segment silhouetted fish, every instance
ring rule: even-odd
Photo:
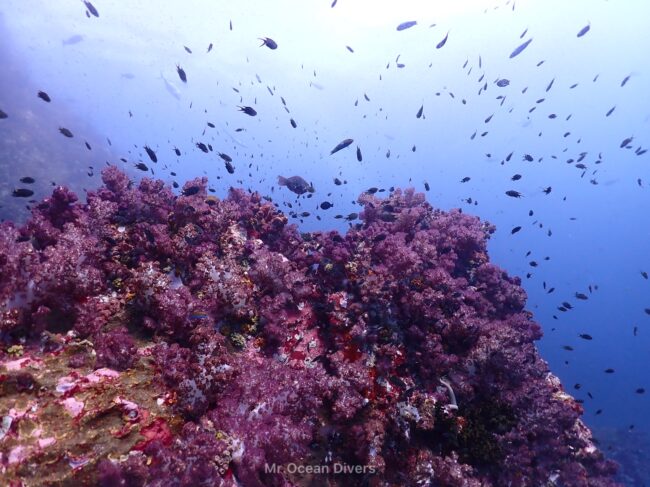
[[[287,187],[291,191],[296,194],[300,195],[308,192],[313,193],[315,190],[313,185],[309,184],[306,180],[299,176],[294,176],[287,178],[282,176],[278,176],[278,185]]]
[[[590,29],[590,24],[588,24],[582,28],[577,34],[577,37],[581,37],[585,35]]]
[[[24,188],[13,189],[12,196],[15,197],[19,197],[23,198],[32,196],[34,193],[32,190]]]
[[[97,10],[92,4],[92,3],[86,0],[82,0],[88,10],[93,16],[98,17],[99,17],[99,14]]]
[[[344,140],[334,147],[330,153],[330,155],[331,155],[347,147],[353,143],[353,139],[346,139]]]
[[[448,39],[449,32],[447,32],[447,33],[443,39],[436,45],[436,49],[439,49],[443,47],[446,43]]]
[[[273,50],[277,49],[278,45],[277,44],[273,39],[267,37],[265,38],[259,38],[262,42],[263,43],[259,46],[261,47],[265,45],[270,49]]]
[[[398,31],[402,31],[410,28],[416,25],[417,25],[417,21],[407,21],[398,25],[396,29]]]
[[[249,106],[238,106],[239,110],[250,116],[256,116],[257,114],[256,110]]]
[[[181,65],[176,65],[178,75],[182,82],[187,83],[187,77],[185,71],[179,66]]]
[[[512,52],[509,57],[509,58],[513,58],[519,55],[523,50],[527,48],[530,43],[532,42],[533,38],[531,38],[520,45],[514,50]]]
[[[72,138],[73,136],[72,132],[69,129],[61,127],[59,129],[60,133],[64,135],[65,137]]]
[[[157,156],[155,152],[150,148],[146,145],[145,144],[144,148],[151,161],[155,163],[157,162]]]

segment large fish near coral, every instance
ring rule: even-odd
[[[287,178],[282,176],[278,176],[278,185],[287,187],[291,191],[299,195],[303,194],[307,192],[313,193],[315,190],[312,184],[308,183],[305,179],[299,176],[294,176]]]

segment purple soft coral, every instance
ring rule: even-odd
[[[105,186],[89,194],[87,206],[63,188],[35,208],[32,219],[20,230],[5,222],[0,229],[0,300],[3,304],[0,331],[10,343],[19,336],[36,337],[42,332],[69,332],[94,343],[98,367],[133,368],[138,345],[154,342],[150,361],[166,390],[163,401],[186,421],[180,432],[164,429],[166,444],[156,439],[134,449],[127,462],[101,462],[97,478],[105,484],[148,485],[303,485],[318,481],[313,475],[326,475],[330,485],[544,485],[550,481],[566,485],[612,485],[613,465],[601,456],[580,418],[581,408],[550,372],[534,346],[542,331],[524,308],[526,296],[519,281],[489,262],[485,245],[494,227],[459,211],[433,210],[420,193],[396,190],[383,200],[365,193],[360,199],[362,222],[343,235],[333,232],[302,235],[270,204],[257,195],[233,189],[223,201],[208,194],[205,177],[186,183],[179,197],[160,181],[144,179],[136,186],[113,166],[103,172]],[[312,476],[294,475],[287,465],[310,466]],[[334,475],[336,465],[354,469],[350,476]],[[80,367],[85,363],[79,355],[69,366]]]

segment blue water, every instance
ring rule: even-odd
[[[634,390],[650,387],[650,314],[650,283],[640,272],[650,272],[650,153],[634,154],[650,147],[650,3],[643,0],[562,0],[437,2],[365,0],[307,1],[179,2],[96,0],[99,17],[87,16],[82,1],[3,0],[0,6],[0,51],[5,69],[0,78],[0,108],[11,116],[0,124],[5,159],[0,167],[3,218],[24,219],[24,213],[7,194],[27,175],[37,178],[36,197],[46,196],[52,181],[81,190],[99,185],[98,173],[107,162],[119,164],[140,178],[135,162],[143,161],[161,178],[179,183],[205,173],[219,196],[231,186],[243,186],[271,196],[287,211],[310,212],[310,217],[293,219],[303,229],[346,228],[347,222],[333,217],[359,211],[354,199],[367,188],[413,185],[422,192],[429,183],[428,201],[443,209],[460,207],[498,226],[489,246],[491,259],[512,274],[521,276],[529,298],[527,306],[546,332],[539,349],[568,391],[584,401],[586,423],[597,431],[650,431],[650,396]],[[276,185],[277,176],[301,175],[317,188],[313,199],[300,198]],[[202,141],[233,157],[236,173],[229,175],[215,152],[204,154],[195,145]],[[11,151],[40,153],[37,164],[11,164]],[[347,137],[355,140],[350,147],[330,156],[331,148]],[[238,105],[254,106],[259,115],[250,118],[237,110]],[[276,40],[277,50],[260,47],[260,36]],[[153,165],[142,148],[147,145],[156,151],[159,162]],[[532,43],[513,59],[508,56],[528,38]],[[416,26],[398,32],[397,25],[415,19]],[[187,84],[178,79],[177,63],[187,72]],[[65,126],[76,135],[68,140],[57,132]],[[40,89],[53,99],[49,104],[35,97]],[[317,209],[322,200],[335,203],[328,211]],[[504,195],[508,189],[523,193],[519,200]],[[567,313],[557,309],[565,300],[574,306]],[[630,150],[619,146],[627,137],[633,137]],[[574,167],[583,151],[585,170]],[[362,149],[363,162],[356,161],[355,147]],[[509,86],[498,87],[497,79],[509,79]],[[575,292],[587,294],[588,300],[576,299]],[[580,37],[576,36],[587,24],[591,29]],[[62,43],[76,34],[77,43]],[[435,47],[449,33],[445,46]],[[335,176],[347,184],[335,185]]]

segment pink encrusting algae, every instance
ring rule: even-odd
[[[187,182],[180,197],[161,181],[144,178],[137,185],[113,166],[103,172],[104,185],[80,203],[72,192],[60,187],[33,209],[31,219],[21,228],[5,222],[0,227],[0,331],[3,341],[0,366],[0,405],[5,413],[0,440],[0,470],[11,485],[42,485],[58,482],[115,485],[283,486],[287,485],[454,486],[612,486],[616,466],[601,455],[580,417],[583,409],[562,387],[535,348],[542,331],[524,308],[526,296],[519,281],[489,262],[485,246],[494,227],[459,211],[436,211],[414,190],[395,190],[385,200],[363,193],[361,222],[343,235],[333,231],[302,234],[258,194],[232,188],[224,200],[207,195],[205,178]]]

